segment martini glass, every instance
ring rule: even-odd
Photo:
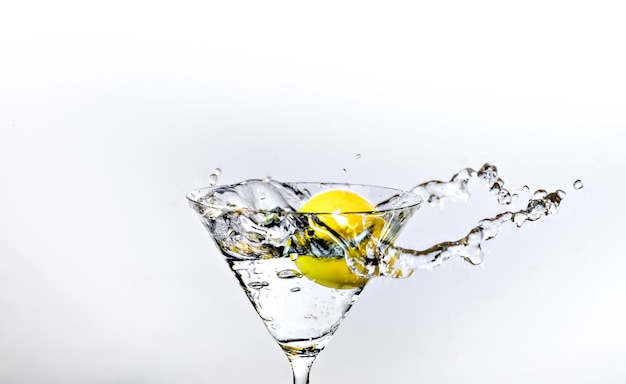
[[[314,360],[327,344],[371,277],[379,274],[379,258],[394,241],[407,221],[420,206],[421,198],[413,193],[389,188],[354,184],[312,183],[283,183],[268,180],[251,180],[231,185],[206,187],[190,192],[187,196],[191,207],[195,210],[269,332],[282,349],[291,363],[294,384],[305,384],[309,382],[309,373]],[[299,208],[312,196],[322,191],[335,189],[355,192],[373,204],[374,209],[367,212],[298,212]]]

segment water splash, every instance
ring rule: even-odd
[[[378,274],[396,278],[409,277],[416,269],[432,269],[453,256],[457,256],[474,265],[482,264],[484,257],[482,247],[483,243],[496,237],[504,224],[510,223],[518,227],[529,221],[536,221],[544,217],[556,214],[561,201],[565,198],[565,191],[559,190],[549,193],[544,190],[537,190],[529,200],[526,208],[516,211],[505,211],[491,218],[483,219],[463,237],[457,240],[441,242],[423,250],[405,248],[393,245],[384,247],[385,252],[380,252],[376,260],[362,258],[351,263],[358,275],[366,275],[375,269]],[[512,194],[504,187],[505,181],[499,177],[497,167],[487,163],[478,170],[466,168],[453,175],[449,181],[432,180],[415,186],[411,191],[420,196],[431,206],[441,205],[446,199],[467,201],[470,197],[468,186],[471,179],[479,179],[500,205],[508,205],[519,196]]]
[[[410,190],[421,197],[432,206],[440,204],[445,199],[449,199],[467,201],[470,196],[468,189],[468,184],[471,179],[477,178],[484,184],[488,186],[489,191],[496,196],[499,204],[504,205],[509,205],[512,201],[512,196],[508,189],[504,188],[504,181],[498,176],[498,172],[496,166],[489,164],[485,164],[477,171],[471,168],[466,168],[453,175],[449,181],[432,180],[418,185]]]
[[[284,257],[290,239],[312,225],[310,220],[299,220],[297,216],[288,214],[294,212],[317,191],[314,185],[300,190],[293,184],[280,182],[267,178],[263,180],[249,180],[230,186],[217,187],[211,194],[200,197],[204,205],[193,206],[204,218],[205,224],[222,250],[233,257],[250,259]],[[539,220],[557,213],[561,202],[567,194],[561,190],[550,192],[539,189],[530,198],[525,208],[517,210],[501,212],[493,217],[483,219],[463,237],[456,240],[442,242],[420,250],[379,243],[372,250],[371,234],[366,230],[347,243],[336,236],[332,236],[336,244],[326,249],[331,253],[350,254],[348,264],[355,274],[368,277],[380,275],[398,278],[410,276],[415,270],[432,269],[455,255],[474,265],[482,263],[484,259],[482,245],[499,234],[503,226],[522,227],[526,222]],[[486,164],[477,170],[466,168],[453,175],[448,181],[433,180],[416,185],[407,193],[392,196],[376,205],[376,211],[402,206],[412,194],[419,195],[429,206],[438,206],[448,199],[465,201],[469,199],[468,184],[473,179],[480,181],[500,205],[507,206],[519,195],[510,193],[494,165]],[[360,247],[366,251],[361,253],[348,251]],[[574,184],[575,189],[583,188],[578,179]],[[319,183],[317,188],[322,188],[325,184]],[[529,188],[525,185],[521,189],[525,191]],[[217,207],[229,207],[225,211]]]

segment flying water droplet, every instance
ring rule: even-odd
[[[209,177],[209,185],[211,186],[215,186],[217,183],[218,179],[222,172],[220,168],[215,168],[215,169],[211,175]]]
[[[510,194],[508,190],[504,189],[501,189],[498,195],[498,203],[502,205],[507,205],[511,203],[513,199],[512,195]]]
[[[355,159],[358,160],[361,158],[361,154],[359,153],[358,152],[355,156]]]
[[[573,185],[574,189],[579,190],[583,188],[583,182],[579,179],[577,179],[574,183]]]
[[[528,185],[525,185],[521,187],[521,190],[524,192],[528,192],[530,189]]]
[[[498,181],[498,177],[497,168],[493,165],[489,164],[485,164],[477,173],[480,180],[484,182],[485,184],[492,185]]]
[[[500,183],[496,182],[491,186],[490,191],[491,192],[495,195],[497,195],[501,192],[501,188]]]

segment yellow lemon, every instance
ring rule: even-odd
[[[370,212],[374,210],[374,206],[364,198],[355,192],[344,190],[328,190],[314,196],[307,201],[298,211],[305,213],[316,213],[320,221],[347,242],[364,232],[367,228],[370,232],[369,236],[379,236],[385,223],[383,219],[372,214],[358,213],[356,212]],[[367,283],[368,278],[357,275],[351,271],[344,257],[336,258],[322,258],[311,255],[298,255],[294,262],[303,275],[319,284],[330,288],[341,289],[347,289],[361,287]],[[313,229],[315,237],[328,240],[330,236],[322,231]],[[361,245],[349,252],[364,252],[364,242],[360,241]]]

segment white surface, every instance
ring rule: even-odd
[[[445,179],[463,167],[495,163],[512,191],[527,183],[531,188],[564,189],[568,194],[559,215],[516,231],[507,231],[487,245],[487,261],[479,268],[456,261],[401,281],[378,280],[369,287],[312,369],[312,383],[623,383],[626,379],[626,322],[623,241],[624,140],[626,93],[623,8],[619,1],[580,2],[542,1],[511,4],[496,1],[408,3],[329,2],[136,2],[9,2],[0,11],[0,383],[290,383],[288,363],[258,319],[183,197],[189,190],[204,185],[215,166],[223,169],[223,183],[270,175],[281,180],[351,181],[407,188],[431,178]],[[403,238],[418,245],[459,235],[496,209],[479,189],[470,203],[453,205],[442,212],[425,209],[414,218],[416,238]],[[578,177],[586,184],[579,192],[571,187]]]

